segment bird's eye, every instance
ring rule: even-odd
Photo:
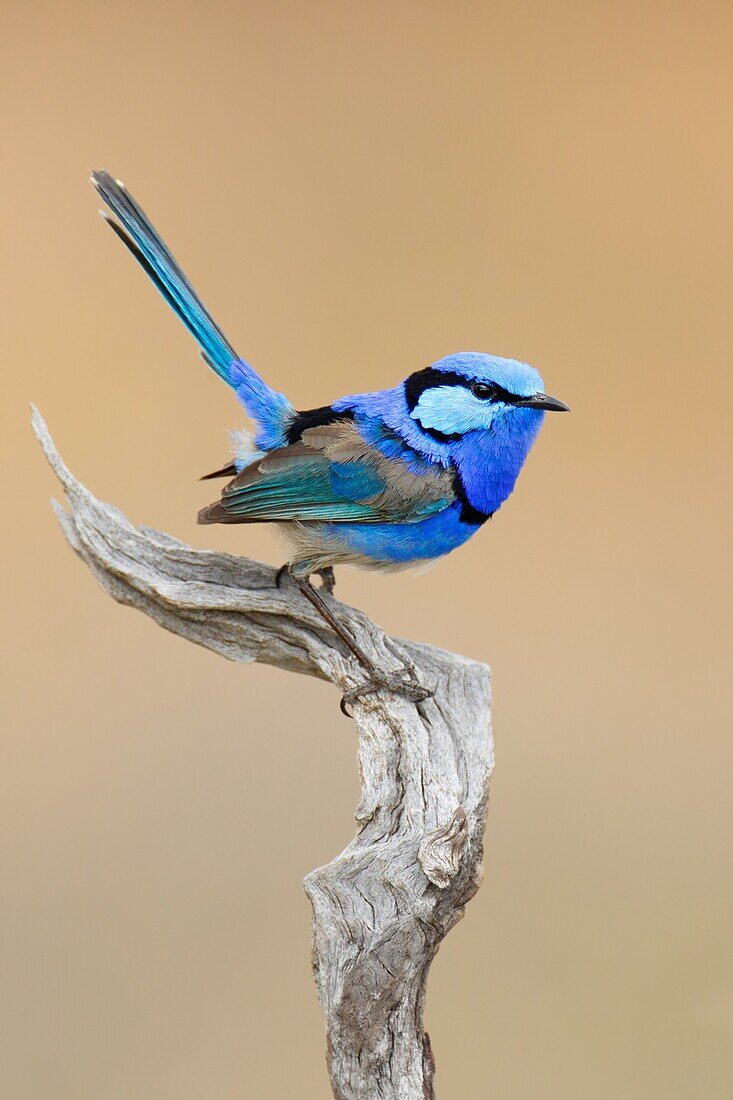
[[[496,389],[491,383],[475,382],[471,386],[472,393],[478,398],[482,400],[490,400],[496,395]]]

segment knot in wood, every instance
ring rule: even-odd
[[[418,848],[418,860],[424,873],[431,883],[442,889],[446,888],[459,869],[468,837],[468,829],[467,816],[464,807],[459,805],[448,823],[427,834]]]

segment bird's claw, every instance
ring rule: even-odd
[[[404,666],[402,670],[388,674],[376,673],[363,683],[344,693],[340,702],[340,709],[345,716],[351,717],[347,707],[363,697],[383,690],[400,695],[415,703],[421,702],[433,696],[434,692],[418,683],[411,668]]]

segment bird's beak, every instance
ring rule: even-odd
[[[565,411],[570,411],[569,406],[560,400],[542,393],[536,393],[530,396],[513,401],[514,406],[532,408],[540,410],[564,412]]]

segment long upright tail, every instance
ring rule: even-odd
[[[198,342],[210,366],[227,382],[231,384],[229,373],[232,363],[238,359],[237,354],[203,304],[170,251],[144,212],[121,182],[114,179],[105,171],[93,172],[91,180],[98,193],[119,222],[105,215],[105,219],[139,262],[161,294]]]
[[[286,425],[295,412],[289,400],[269,387],[246,361],[238,357],[232,346],[207,310],[170,251],[142,209],[123,184],[105,171],[94,171],[91,182],[116,219],[103,214],[107,222],[144,269],[158,290],[199,344],[204,361],[227,383],[232,386],[249,414],[259,423],[261,431],[256,438],[257,445],[267,448],[281,445]]]

